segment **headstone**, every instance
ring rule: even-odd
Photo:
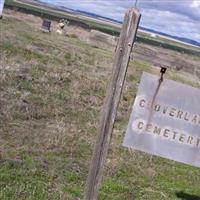
[[[51,30],[50,31],[51,27],[51,21],[47,19],[44,19],[42,24],[42,28],[41,28],[43,32],[50,32]]]
[[[166,158],[177,161],[195,166],[200,167],[200,108],[199,104],[200,100],[200,89],[195,88],[190,86],[165,79],[161,82],[159,77],[147,73],[143,73],[137,96],[135,101],[123,144],[124,146]]]

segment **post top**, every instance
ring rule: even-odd
[[[130,7],[127,12],[133,12],[138,15],[141,15],[140,10],[138,8],[134,7]]]

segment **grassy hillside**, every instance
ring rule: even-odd
[[[82,199],[96,133],[99,113],[105,94],[106,85],[110,78],[113,54],[110,50],[103,49],[88,44],[76,38],[67,37],[53,33],[49,34],[41,33],[32,23],[7,15],[0,22],[1,31],[0,44],[0,55],[1,59],[0,66],[0,158],[0,200],[75,200]],[[178,200],[176,193],[182,191],[187,194],[200,196],[200,169],[134,151],[130,152],[121,146],[133,102],[136,93],[138,84],[142,71],[158,74],[160,69],[151,68],[149,64],[141,60],[131,61],[129,68],[122,97],[104,173],[104,177],[99,200],[148,200]],[[173,79],[193,85],[200,88],[199,80],[191,79],[189,74],[171,71],[167,71],[167,77]]]
[[[7,0],[5,2],[5,6],[8,8],[16,9],[22,12],[28,13],[32,13],[33,14],[41,17],[50,19],[55,20],[66,19],[70,21],[70,24],[77,24],[80,26],[82,26],[89,29],[94,29],[115,35],[119,35],[119,28],[109,25],[107,25],[104,23],[95,22],[95,20],[82,18],[81,16],[77,15],[73,15],[66,12],[60,11],[49,7],[41,6],[25,3],[23,1]]]
[[[26,1],[24,0],[6,0],[4,5],[8,8],[10,8],[18,10],[22,12],[29,13],[39,16],[43,18],[48,18],[54,20],[58,20],[63,18],[69,20],[71,25],[76,24],[85,28],[90,29],[94,29],[113,35],[118,36],[120,32],[120,28],[115,25],[108,24],[105,22],[96,21],[96,20],[91,18],[85,17],[78,15],[69,14],[69,13],[54,9],[50,7],[34,4],[26,3]],[[192,55],[200,56],[200,49],[198,48],[187,45],[166,39],[162,38],[153,38],[148,34],[143,33],[139,33],[137,37],[137,41],[140,42],[150,45],[155,46],[162,47],[167,49],[176,51],[181,52]]]

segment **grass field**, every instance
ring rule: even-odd
[[[0,55],[1,59],[0,66],[0,183],[0,200],[78,200],[83,198],[85,183],[87,178],[98,122],[99,112],[104,99],[106,86],[111,74],[113,55],[112,51],[93,46],[77,38],[67,37],[53,33],[45,34],[28,22],[16,19],[12,16],[7,15],[0,22]],[[130,152],[121,146],[140,77],[143,71],[159,74],[159,69],[153,68],[148,63],[141,60],[131,61],[127,75],[110,148],[104,172],[104,176],[99,199],[104,200],[175,200],[188,198],[194,200],[194,195],[200,196],[200,169],[138,152]],[[168,71],[166,77],[186,83],[200,88],[199,80],[191,78],[190,74],[172,71]],[[182,198],[178,198],[176,193],[181,192],[187,193]]]

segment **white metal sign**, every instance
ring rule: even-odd
[[[170,159],[195,166],[200,167],[200,90],[196,88],[169,80],[163,80],[159,85],[159,77],[147,73],[143,73],[137,96],[133,108],[124,140],[123,145],[127,147],[142,151]]]
[[[4,5],[5,1],[6,0],[0,0],[0,17],[2,14]]]

